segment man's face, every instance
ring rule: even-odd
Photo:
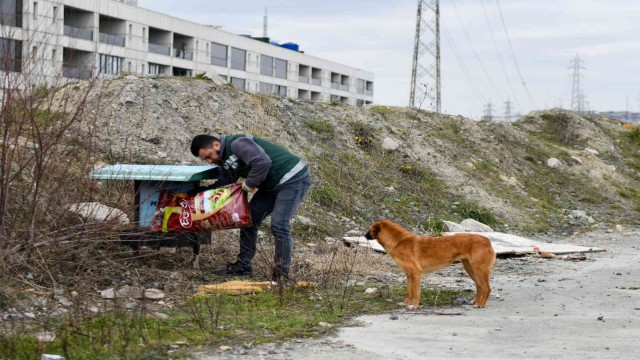
[[[209,147],[205,148],[201,148],[198,155],[200,159],[207,162],[211,164],[217,164],[220,160],[220,142],[215,142]]]

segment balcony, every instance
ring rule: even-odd
[[[340,90],[345,91],[349,91],[349,85],[347,84],[341,84],[340,86]]]
[[[116,35],[103,33],[99,33],[99,42],[102,43],[123,47],[125,46],[125,36],[121,35]]]
[[[155,53],[163,55],[170,56],[171,51],[171,47],[166,45],[157,44],[149,43],[149,52]]]
[[[93,41],[93,31],[85,28],[82,28],[69,25],[64,25],[64,35],[67,36],[75,38],[82,39],[90,41]]]
[[[366,89],[365,94],[369,96],[373,96],[373,90],[371,89],[372,90],[367,90]]]
[[[302,83],[308,84],[309,82],[309,78],[306,76],[304,76],[300,75],[299,78],[299,82]]]
[[[174,56],[174,57],[189,60],[193,60],[193,51],[191,50],[186,50],[174,48],[173,50]]]
[[[63,67],[63,76],[68,78],[83,79],[91,79],[92,77],[92,71],[88,69],[83,68],[69,67]]]
[[[332,82],[331,85],[331,89],[335,89],[338,90],[340,89],[340,85],[341,84],[337,83]]]
[[[311,80],[311,84],[314,85],[321,86],[321,79],[319,78],[312,78]]]

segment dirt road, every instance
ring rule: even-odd
[[[521,258],[517,259],[499,259],[492,277],[493,292],[486,309],[475,309],[465,305],[458,316],[441,316],[400,312],[359,318],[363,326],[342,328],[336,337],[308,342],[294,342],[269,348],[255,349],[245,355],[274,359],[416,359],[588,359],[625,359],[636,358],[640,343],[640,232],[610,234],[601,232],[553,241],[604,247],[608,252],[587,255],[587,260],[578,262],[556,259]],[[461,270],[458,265],[441,274],[427,277],[427,281],[453,286],[460,285]],[[471,287],[471,283],[465,281],[462,287]]]

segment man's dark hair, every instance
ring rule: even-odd
[[[194,156],[197,157],[199,156],[199,150],[208,148],[212,147],[214,142],[219,142],[219,138],[209,135],[202,134],[194,137],[191,143],[191,151]]]

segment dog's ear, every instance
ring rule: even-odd
[[[378,222],[374,223],[370,226],[369,230],[365,236],[366,238],[370,240],[377,239],[378,234],[380,229],[380,226]]]

